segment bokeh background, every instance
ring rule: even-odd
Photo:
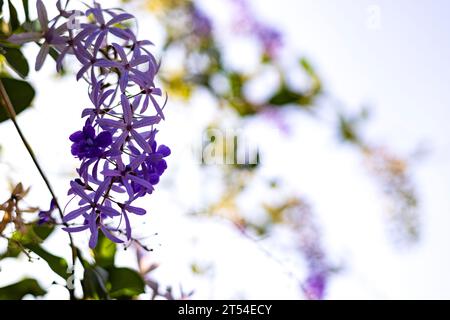
[[[139,239],[154,251],[143,253],[141,264],[156,264],[150,278],[164,289],[170,287],[177,298],[192,292],[192,299],[299,299],[310,298],[345,299],[450,299],[450,200],[450,130],[447,122],[450,115],[450,86],[449,3],[443,0],[423,1],[282,1],[201,0],[195,1],[132,0],[125,2],[99,1],[104,6],[121,6],[138,17],[140,37],[154,41],[154,52],[162,62],[161,83],[169,95],[165,122],[160,128],[160,140],[172,148],[168,170],[156,192],[141,203],[151,214],[133,221]],[[49,60],[40,73],[30,72],[29,79],[37,91],[32,107],[19,114],[18,120],[61,199],[66,199],[67,184],[74,175],[77,161],[71,157],[68,136],[82,125],[81,110],[89,104],[84,84],[76,82],[72,75],[56,76],[54,62]],[[51,199],[10,122],[2,122],[0,126],[0,199],[7,198],[10,191],[8,181],[32,187],[27,203],[45,208]],[[259,148],[260,156],[256,166],[200,163],[198,146],[204,144],[214,128],[247,135],[251,145]],[[42,261],[24,258],[0,260],[0,286],[6,285],[31,275],[49,290],[46,299],[63,299],[69,296]],[[52,234],[45,246],[49,251],[68,257],[64,232]],[[120,265],[138,268],[135,249],[120,248],[116,261]],[[276,30],[275,53],[266,51],[258,30]],[[192,6],[209,22],[206,36],[192,26]],[[280,91],[282,80],[295,92],[303,94],[279,103],[272,98]],[[242,92],[230,94],[229,82],[234,76],[243,81]],[[214,49],[220,52],[222,66],[208,69],[215,54]],[[32,61],[39,48],[30,43],[24,53]],[[76,235],[76,243],[87,250],[88,235]],[[152,297],[151,289],[142,298]],[[53,1],[45,1],[50,11]],[[209,75],[207,83],[199,75]]]

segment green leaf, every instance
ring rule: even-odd
[[[106,287],[106,282],[108,277],[108,273],[104,268],[98,267],[85,266],[84,276],[81,282],[83,288],[84,298],[87,299],[104,299],[108,298]]]
[[[30,22],[29,9],[29,1],[27,0],[22,0],[25,16],[27,22]]]
[[[141,275],[137,272],[131,269],[127,268],[114,268],[109,270],[109,281],[111,285],[110,292],[110,296],[114,298],[132,298],[137,296],[145,291],[145,283]]]
[[[0,78],[3,83],[12,103],[17,114],[21,112],[31,105],[35,95],[35,91],[31,85],[28,82],[11,78],[1,74]],[[4,103],[0,100],[0,106],[2,106],[0,109],[0,123],[4,121],[9,119],[2,105]]]
[[[38,226],[39,225],[34,225],[33,228],[34,233],[43,241],[47,239],[50,234],[55,230],[55,227],[51,225],[44,225],[46,224]]]
[[[11,0],[8,0],[9,9],[10,15],[10,22],[11,30],[13,31],[17,30],[20,26],[20,21],[19,23],[17,11],[13,4],[12,4]]]
[[[342,140],[346,142],[357,143],[359,142],[359,138],[356,130],[355,123],[355,122],[349,119],[347,119],[342,116],[340,116],[339,123],[339,134]]]
[[[54,228],[49,226],[34,226],[28,226],[26,230],[21,232],[17,231],[15,232],[8,243],[8,247],[6,252],[0,258],[16,257],[26,249],[31,251],[47,262],[50,269],[66,280],[70,274],[68,271],[68,265],[65,259],[52,254],[45,250],[40,244],[53,232]]]
[[[23,245],[34,244],[39,244],[46,240],[50,234],[54,231],[54,226],[48,226],[44,225],[40,226],[34,225],[29,225],[25,227],[27,228],[15,232],[12,237],[13,240],[20,241]]]
[[[116,244],[110,240],[101,233],[99,236],[98,243],[94,251],[94,255],[96,264],[102,267],[110,267],[114,265],[114,261],[116,252]]]
[[[307,74],[311,76],[315,76],[316,74],[315,70],[306,58],[301,58],[300,60],[300,64],[304,70],[305,70]]]
[[[235,97],[242,97],[242,93],[244,84],[244,79],[242,75],[238,73],[230,73],[228,77],[229,82],[232,96]]]
[[[29,71],[29,66],[27,61],[20,49],[14,48],[9,48],[5,47],[4,50],[4,55],[8,63],[13,70],[23,78],[24,78],[28,75]]]
[[[12,241],[8,241],[8,245],[6,251],[0,255],[0,260],[7,258],[17,258],[23,250],[22,249],[18,244]]]
[[[64,279],[67,279],[71,274],[68,270],[68,266],[67,261],[63,258],[57,256],[50,253],[37,244],[29,244],[24,246],[33,252],[48,263],[49,266],[53,271]]]
[[[3,9],[4,1],[2,0],[0,0],[0,14],[4,13],[3,12]]]
[[[269,101],[270,105],[280,106],[288,104],[299,103],[302,97],[303,96],[291,90],[285,85],[283,85],[279,90]]]
[[[47,292],[40,286],[36,280],[32,279],[23,279],[21,281],[11,285],[0,288],[0,300],[18,300],[22,299],[25,295],[30,294],[34,296],[43,296]]]

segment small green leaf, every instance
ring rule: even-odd
[[[110,296],[114,298],[132,298],[137,296],[145,291],[145,283],[141,275],[137,272],[131,269],[127,268],[114,268],[109,270],[109,281],[111,285],[110,292]]]
[[[31,105],[32,100],[33,100],[35,95],[35,91],[31,85],[28,82],[11,78],[1,74],[0,78],[3,83],[12,103],[17,114],[21,112]],[[9,119],[2,105],[4,103],[0,100],[0,123],[4,121]]]
[[[24,246],[33,252],[41,258],[47,262],[52,271],[53,271],[64,279],[66,279],[70,276],[70,272],[68,272],[68,265],[65,259],[54,255],[50,253],[37,244],[29,244]]]
[[[25,295],[30,294],[34,296],[43,296],[47,292],[40,286],[36,280],[32,279],[23,279],[23,280],[14,284],[0,288],[0,300],[18,300],[22,299]]]
[[[58,275],[65,279],[71,274],[68,271],[68,265],[65,259],[52,254],[45,250],[40,244],[50,235],[53,230],[53,227],[45,226],[37,226],[31,225],[26,227],[25,231],[20,232],[16,231],[9,241],[7,251],[0,258],[12,257],[16,257],[25,249],[31,251],[47,262],[48,266]]]
[[[305,71],[311,76],[315,76],[316,74],[312,66],[306,58],[301,58],[300,60],[300,64]]]
[[[339,120],[339,134],[341,139],[345,142],[357,143],[359,142],[359,138],[356,129],[355,122],[349,119],[345,119],[342,115]]]
[[[108,275],[108,273],[104,268],[98,267],[85,266],[84,276],[81,282],[83,288],[84,298],[87,299],[104,299],[108,298],[106,287],[106,283]]]
[[[303,96],[291,90],[285,85],[283,85],[279,90],[268,102],[272,105],[279,106],[296,103],[299,103]]]
[[[12,241],[8,241],[8,245],[5,252],[0,255],[0,260],[7,258],[17,258],[23,250],[22,249],[17,243]]]
[[[33,244],[38,244],[43,242],[54,230],[54,226],[41,225],[43,226],[32,225],[34,226],[28,226],[23,232],[16,231],[8,242],[7,250],[0,255],[0,260],[6,258],[16,258],[25,249],[27,249],[26,245]]]
[[[9,48],[5,47],[4,50],[4,55],[8,63],[13,70],[23,78],[24,78],[28,75],[29,71],[29,66],[27,61],[20,49],[14,48]]]
[[[10,15],[10,22],[11,30],[13,31],[17,30],[20,26],[20,21],[19,23],[17,11],[13,4],[12,4],[11,0],[8,0],[9,9]]]
[[[102,267],[109,267],[114,265],[114,261],[116,252],[116,244],[114,243],[102,234],[99,235],[98,243],[95,249],[94,250],[94,255],[97,266],[98,265]]]
[[[34,233],[43,241],[47,239],[50,234],[55,230],[55,227],[51,225],[44,225],[46,224],[38,226],[39,225],[34,225],[33,228]]]

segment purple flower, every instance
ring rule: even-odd
[[[106,131],[101,132],[100,134],[96,135],[95,130],[87,121],[82,131],[78,131],[74,133],[70,136],[70,139],[73,143],[71,150],[72,154],[80,159],[91,158],[96,158],[100,157],[103,153],[104,149],[111,145],[112,141],[112,136],[110,132]]]
[[[107,113],[111,111],[110,107],[112,102],[114,101],[115,95],[117,91],[113,89],[105,90],[103,87],[103,81],[95,81],[91,83],[91,90],[89,94],[89,97],[93,105],[93,108],[87,108],[83,110],[82,114],[82,118],[89,116],[88,121],[92,124],[95,118],[106,115]],[[109,98],[109,103],[107,102]]]
[[[140,71],[137,67],[144,64],[151,62],[151,59],[145,55],[141,55],[137,57],[133,56],[129,61],[127,55],[122,47],[116,43],[113,43],[112,46],[115,50],[121,60],[119,61],[111,61],[106,59],[102,59],[95,63],[96,66],[106,68],[116,68],[120,71],[119,80],[119,85],[122,92],[125,92],[129,81],[136,79],[143,79],[149,77],[154,77],[154,70],[149,69],[150,75],[146,75],[144,72]]]
[[[45,40],[41,47],[41,48],[36,59],[35,67],[36,71],[40,70],[44,63],[52,45],[62,45],[66,44],[66,39],[61,35],[68,30],[65,24],[57,28],[53,24],[49,29],[49,22],[47,12],[42,0],[37,0],[37,7],[38,19],[40,24],[41,32],[31,32],[12,35],[8,40],[13,43],[18,44],[23,44],[27,42],[38,41],[43,38]]]
[[[104,193],[109,187],[113,180],[106,178],[101,184],[95,192],[87,193],[85,189],[76,181],[71,182],[71,191],[82,199],[79,201],[80,207],[65,215],[63,221],[66,223],[76,219],[81,216],[85,217],[85,222],[79,231],[82,231],[89,228],[91,232],[91,235],[89,244],[91,248],[95,248],[98,238],[98,229],[100,228],[105,235],[112,240],[119,243],[122,241],[113,236],[108,228],[103,223],[104,219],[120,216],[119,212],[111,207],[111,203],[108,201],[102,201],[100,204],[99,200],[104,199],[106,200]],[[66,228],[65,231],[78,232],[74,229]]]
[[[133,118],[132,109],[127,97],[123,94],[121,96],[121,101],[123,113],[123,119],[119,120],[112,120],[103,118],[96,121],[102,128],[107,129],[111,129],[115,130],[120,129],[122,132],[118,138],[115,141],[113,145],[113,149],[121,149],[123,145],[131,136],[135,141],[145,152],[152,153],[150,145],[140,133],[138,133],[137,129],[145,127],[152,126],[160,122],[160,118],[157,116],[145,117],[138,120]]]
[[[161,119],[165,120],[165,117],[163,113],[163,110],[167,102],[167,95],[162,107],[159,104],[156,100],[154,96],[162,97],[162,92],[160,88],[155,88],[153,83],[148,83],[144,78],[138,78],[136,82],[141,88],[141,94],[135,100],[137,105],[139,105],[144,95],[144,99],[140,113],[144,113],[147,109],[150,103],[151,102],[157,113]]]
[[[42,225],[46,223],[50,223],[55,221],[54,220],[51,216],[51,215],[56,208],[56,202],[53,198],[50,203],[50,208],[47,210],[40,211],[38,215],[39,216],[38,225]]]
[[[112,170],[107,168],[101,173],[107,177],[115,178],[115,181],[120,181],[125,188],[129,196],[129,200],[133,200],[135,192],[131,186],[131,183],[137,184],[146,190],[146,192],[153,192],[153,185],[147,180],[139,176],[136,171],[142,164],[145,161],[146,157],[145,155],[140,155],[134,159],[129,165],[125,166],[122,161],[120,157],[116,158],[116,169]]]
[[[74,49],[74,52],[78,60],[82,65],[77,74],[77,80],[80,80],[86,72],[88,72],[91,68],[91,79],[92,83],[95,83],[95,72],[94,66],[97,66],[98,61],[102,60],[98,58],[94,55],[96,54],[92,53],[83,46],[79,46]]]
[[[100,48],[104,43],[105,39],[107,39],[108,34],[110,34],[124,40],[135,40],[135,35],[127,28],[123,29],[116,26],[124,21],[129,20],[134,18],[131,14],[125,13],[114,15],[112,10],[105,10],[96,2],[93,7],[86,11],[86,16],[93,15],[97,24],[86,24],[82,25],[82,30],[78,37],[84,39],[87,46],[89,46],[94,43],[93,53],[97,54]],[[106,23],[104,12],[113,17]]]

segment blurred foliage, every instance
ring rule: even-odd
[[[402,230],[402,237],[413,244],[419,231],[417,197],[406,159],[394,156],[380,156],[378,145],[367,141],[364,136],[364,127],[368,119],[368,111],[364,108],[355,114],[349,114],[333,103],[320,103],[330,95],[324,93],[320,77],[307,57],[295,58],[297,70],[284,68],[285,61],[279,53],[284,49],[276,36],[280,32],[255,19],[245,0],[227,0],[232,8],[235,4],[233,15],[243,17],[244,21],[228,30],[215,30],[215,21],[204,12],[195,0],[145,0],[145,4],[156,16],[166,32],[164,54],[175,52],[182,57],[176,66],[162,64],[161,79],[172,96],[188,103],[198,90],[208,93],[217,100],[219,107],[234,111],[242,119],[262,115],[273,116],[266,111],[294,108],[300,112],[305,111],[321,120],[320,114],[326,113],[334,118],[335,128],[339,141],[350,144],[361,154],[371,175],[380,187],[380,191],[390,204],[388,208],[391,218],[391,224]],[[277,225],[287,226],[299,235],[299,248],[310,264],[311,283],[326,279],[330,270],[334,270],[325,256],[325,252],[320,243],[318,228],[314,221],[312,210],[300,196],[294,195],[279,203],[262,203],[267,218],[256,221],[247,218],[238,203],[240,198],[252,184],[262,161],[258,151],[258,161],[253,165],[240,164],[235,160],[233,165],[221,166],[224,190],[220,199],[212,204],[203,212],[211,216],[220,216],[232,222],[243,234],[249,231],[259,237],[268,237]],[[260,62],[251,72],[235,69],[225,62],[222,33],[233,32],[233,38],[242,36],[256,39],[260,48]],[[220,120],[206,128],[208,138],[204,142],[203,149],[212,147],[211,156],[220,163],[227,163],[227,154],[236,154],[238,136],[228,137],[220,134],[222,124]],[[247,96],[246,89],[268,66],[274,73],[271,77],[279,79],[277,86],[264,100],[256,103]],[[306,279],[302,287],[306,297],[320,298],[324,291],[309,287]],[[292,80],[292,72],[304,78],[303,85]],[[392,170],[394,164],[400,162],[404,165],[402,170]],[[203,164],[216,163],[203,158]],[[215,82],[218,77],[222,80],[219,86]],[[243,125],[238,119],[236,126]],[[328,118],[323,123],[329,125]]]
[[[225,63],[223,46],[227,45],[222,42],[221,37],[225,30],[215,30],[214,20],[202,11],[197,2],[190,0],[158,0],[144,2],[151,11],[155,13],[166,32],[165,53],[175,51],[183,56],[176,67],[162,64],[162,80],[173,96],[188,101],[196,90],[205,90],[218,100],[220,107],[228,107],[244,118],[267,113],[267,110],[276,110],[294,106],[300,111],[307,111],[311,114],[318,115],[320,109],[328,108],[327,113],[334,115],[339,140],[354,146],[368,165],[369,172],[380,186],[380,190],[389,203],[388,209],[397,228],[410,229],[409,234],[419,234],[418,216],[418,201],[408,164],[407,159],[402,159],[405,168],[401,175],[397,172],[387,169],[391,167],[391,157],[380,157],[378,150],[382,147],[365,140],[363,127],[367,122],[369,114],[367,109],[363,108],[357,114],[349,114],[333,104],[318,103],[318,99],[326,99],[320,78],[311,62],[305,57],[297,58],[299,70],[283,69],[279,52],[283,50],[282,41],[263,36],[280,34],[277,30],[256,20],[245,0],[228,0],[231,7],[235,6],[233,15],[242,16],[244,21],[227,32],[234,32],[235,37],[242,36],[255,39],[260,43],[261,55],[260,63],[252,73],[237,70]],[[278,86],[274,92],[267,96],[266,101],[255,103],[247,96],[245,88],[261,75],[259,71],[268,66],[276,72],[272,76],[279,79]],[[307,85],[293,87],[294,82],[286,80],[293,71],[300,71]],[[219,144],[217,150],[222,152],[219,157],[225,156],[227,146],[233,144],[220,138],[215,144]],[[234,169],[257,169],[260,162],[259,157],[257,164],[249,166],[235,165]],[[226,85],[218,86],[213,82],[218,76],[226,81]],[[408,241],[414,242],[417,237],[407,236]],[[268,41],[272,51],[264,51]],[[220,127],[221,123],[215,123],[211,128]],[[231,192],[237,197],[241,192]],[[238,31],[245,28],[247,24],[247,31]],[[375,163],[378,169],[372,170]]]
[[[32,279],[24,279],[16,283],[0,288],[0,300],[18,300],[22,299],[25,295],[31,295],[36,297],[45,295],[46,291],[40,286],[36,280]]]
[[[24,80],[28,75],[30,70],[28,61],[23,54],[21,46],[10,44],[7,40],[12,34],[23,31],[28,29],[30,25],[28,2],[27,0],[22,1],[22,7],[19,9],[24,11],[25,15],[25,21],[19,21],[17,10],[12,1],[8,0],[7,2],[10,19],[5,21],[3,13],[3,9],[6,4],[3,0],[0,3],[0,68],[1,73],[0,77],[5,87],[17,114],[20,113],[30,106],[35,96],[35,91],[29,82]],[[0,108],[0,123],[9,119],[3,108]],[[0,101],[1,107],[4,101]],[[16,79],[18,77],[23,79]]]

